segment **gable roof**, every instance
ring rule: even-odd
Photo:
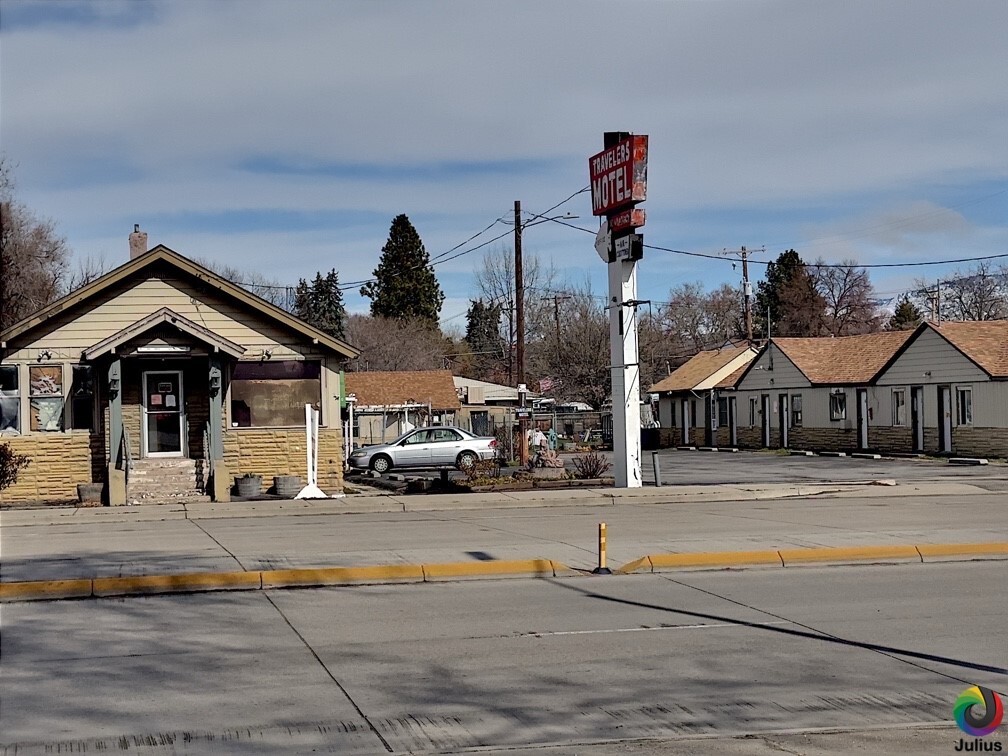
[[[89,361],[113,351],[120,345],[160,324],[167,323],[181,331],[213,347],[215,351],[221,351],[236,358],[240,357],[246,350],[240,345],[216,334],[208,329],[174,312],[167,307],[163,308],[100,341],[84,351],[84,358]]]
[[[713,387],[713,383],[704,385],[717,373],[748,351],[754,358],[755,354],[747,344],[740,346],[729,346],[713,350],[701,351],[662,380],[651,386],[648,392],[655,393],[686,391]]]
[[[920,324],[912,333],[912,337],[894,354],[885,367],[890,367],[909,346],[926,330],[932,330],[987,374],[991,378],[997,380],[1008,380],[1008,319],[995,321],[949,321],[938,324],[926,321]]]
[[[915,332],[909,331],[890,331],[868,334],[834,337],[788,338],[772,338],[764,350],[769,349],[771,344],[777,347],[813,385],[866,384],[873,380]]]
[[[451,372],[446,370],[433,371],[374,371],[345,373],[345,391],[356,395],[356,407],[395,407],[411,404],[429,405],[436,410],[460,409],[461,405]]]
[[[0,347],[5,346],[7,342],[37,327],[53,316],[79,306],[132,277],[142,276],[143,272],[156,266],[167,266],[185,277],[202,282],[265,319],[297,332],[315,344],[319,344],[347,358],[356,357],[360,352],[347,343],[331,336],[280,308],[260,298],[168,248],[159,244],[147,252],[134,258],[97,279],[52,303],[0,333]]]

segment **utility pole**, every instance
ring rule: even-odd
[[[524,355],[525,347],[524,292],[522,253],[521,200],[514,201],[514,211],[515,296],[516,348],[516,379],[519,396],[519,405],[523,410],[526,406],[526,395]],[[520,441],[519,448],[519,460],[524,467],[528,461],[528,446],[526,442],[527,421],[525,417],[520,417],[519,422]]]
[[[747,250],[745,246],[741,246],[741,255],[743,271],[744,313],[747,339],[749,346],[753,342],[751,301],[752,295],[752,290],[748,274]]]

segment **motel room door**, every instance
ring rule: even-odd
[[[182,372],[170,370],[143,371],[142,420],[142,455],[146,457],[180,457],[184,455],[185,422],[183,397]]]

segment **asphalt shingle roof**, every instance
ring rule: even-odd
[[[778,347],[813,384],[868,384],[904,343],[913,335],[913,331],[888,331],[869,334],[835,337],[785,338],[773,338],[771,342]]]
[[[723,368],[749,348],[745,345],[740,346],[730,346],[715,350],[702,351],[695,355],[689,360],[666,377],[652,386],[649,391],[654,393],[665,392],[686,391],[694,389],[715,373]]]
[[[1008,320],[988,321],[947,322],[940,324],[929,324],[937,332],[994,378],[1008,378]]]
[[[451,372],[443,369],[442,371],[385,371],[349,372],[345,374],[346,392],[355,394],[357,406],[399,406],[410,403],[429,404],[433,410],[460,410],[460,403]]]

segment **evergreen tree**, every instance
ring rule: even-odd
[[[923,317],[921,312],[910,300],[908,296],[905,296],[899,303],[893,315],[888,322],[888,329],[892,331],[901,330],[911,330],[921,323]]]
[[[436,326],[444,297],[443,293],[431,267],[429,257],[417,232],[405,214],[399,214],[392,222],[388,239],[382,250],[382,255],[378,266],[373,272],[375,280],[361,287],[361,295],[371,299],[371,316],[401,319],[420,318]]]
[[[824,327],[826,303],[816,286],[816,281],[795,249],[790,249],[781,254],[777,260],[768,264],[765,280],[758,282],[754,319],[759,329],[766,333],[768,311],[772,328],[770,336],[818,336]]]
[[[500,334],[500,323],[503,307],[498,303],[485,304],[482,299],[472,300],[466,315],[467,324],[464,338],[473,354],[472,376],[484,380],[495,380],[495,370],[499,367],[504,354],[504,342]]]
[[[343,339],[345,332],[346,311],[344,306],[342,292],[339,287],[337,272],[333,268],[324,279],[319,272],[310,284],[304,279],[300,279],[295,291],[294,314],[318,329],[334,337]]]

